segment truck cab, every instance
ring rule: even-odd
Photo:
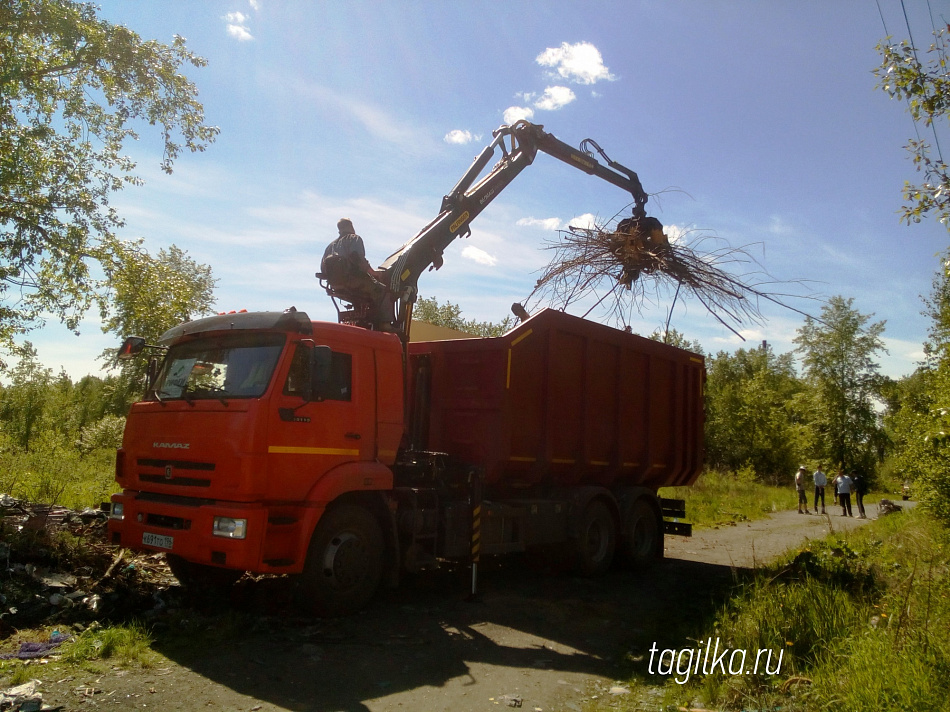
[[[121,450],[117,452],[116,479],[123,492],[114,496],[108,531],[114,544],[134,549],[166,552],[174,573],[183,579],[238,577],[242,572],[302,573],[314,529],[329,504],[347,497],[368,500],[368,512],[386,507],[380,494],[392,489],[392,469],[403,431],[402,350],[398,337],[343,324],[312,322],[304,312],[281,312],[230,313],[182,324],[163,334],[160,345],[166,352],[143,400],[131,406]]]

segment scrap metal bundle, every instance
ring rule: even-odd
[[[595,307],[602,305],[611,317],[626,324],[630,308],[640,308],[645,298],[659,295],[665,288],[675,292],[674,302],[682,292],[697,299],[717,320],[738,335],[734,326],[762,322],[758,301],[764,299],[792,309],[778,299],[779,295],[762,291],[765,284],[775,284],[744,248],[733,248],[706,234],[695,231],[671,240],[656,218],[645,217],[638,220],[630,218],[621,221],[612,228],[607,225],[586,228],[572,227],[559,233],[559,239],[548,244],[546,248],[554,251],[554,257],[544,270],[529,300],[561,309],[590,297],[597,297]]]

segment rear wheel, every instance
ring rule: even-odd
[[[191,562],[173,554],[166,554],[166,561],[176,579],[186,588],[191,589],[214,588],[218,589],[230,587],[243,576],[244,571],[224,568]]]
[[[301,583],[301,602],[314,613],[325,616],[345,615],[359,610],[371,600],[382,578],[384,545],[382,532],[376,519],[366,510],[359,506],[343,505],[327,511],[318,524],[310,543]]]
[[[628,563],[635,567],[644,567],[654,562],[658,556],[660,544],[660,535],[659,520],[655,511],[646,500],[641,498],[636,501],[629,511],[623,524],[624,547]]]
[[[576,572],[584,576],[596,576],[605,573],[610,567],[615,552],[617,539],[616,525],[610,510],[603,501],[593,500],[586,506],[580,521],[577,540],[573,546]]]

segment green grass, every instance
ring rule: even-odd
[[[845,535],[827,537],[758,571],[752,580],[743,584],[697,640],[720,639],[723,647],[745,650],[751,661],[759,649],[773,651],[773,670],[780,650],[783,660],[778,674],[730,674],[721,670],[693,676],[682,686],[671,675],[665,682],[664,701],[674,705],[728,709],[810,711],[832,709],[836,712],[943,710],[950,708],[947,683],[950,671],[950,531],[921,513],[912,512],[888,517]],[[643,696],[610,705],[612,710],[638,710]],[[631,681],[632,685],[655,684],[662,678],[644,675]]]
[[[100,662],[107,661],[110,666],[150,668],[161,657],[152,650],[153,639],[150,631],[141,623],[131,623],[89,628],[68,640],[53,651],[48,664],[43,666],[44,673],[49,669],[75,667],[87,669],[97,669]],[[9,687],[26,682],[38,676],[39,670],[33,661],[23,661],[15,659],[0,662],[0,680],[2,686]],[[16,650],[19,640],[41,641],[49,639],[54,631],[50,629],[21,630],[15,638],[4,642],[4,650]]]
[[[766,485],[753,480],[743,473],[735,474],[706,469],[700,476],[696,483],[690,487],[661,488],[660,496],[686,500],[687,519],[697,527],[706,527],[764,518],[778,511],[797,508],[797,495],[793,487],[783,488]]]
[[[97,507],[118,489],[114,480],[115,449],[100,449],[85,455],[72,448],[55,448],[28,452],[0,452],[0,492],[31,502],[47,504],[58,504],[73,509],[81,510],[87,507]]]
[[[155,654],[150,650],[153,640],[150,631],[142,624],[134,622],[127,624],[117,625],[86,630],[62,648],[62,661],[69,664],[79,664],[99,660],[107,660],[125,666],[138,665],[144,667],[150,667],[154,661]]]

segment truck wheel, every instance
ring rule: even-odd
[[[615,521],[605,503],[599,500],[592,500],[586,507],[579,523],[578,538],[574,545],[575,570],[582,576],[596,576],[605,573],[610,567],[616,547],[617,535]]]
[[[384,546],[382,532],[376,519],[366,510],[359,506],[343,505],[327,511],[318,523],[310,544],[302,577],[302,602],[314,613],[324,616],[338,616],[356,612],[371,600],[382,578]]]
[[[632,567],[641,568],[655,562],[660,544],[660,532],[658,518],[655,511],[645,499],[638,499],[630,510],[623,525],[624,545],[628,562]]]
[[[173,574],[183,587],[197,590],[205,588],[217,589],[230,587],[243,576],[244,571],[224,568],[191,562],[173,554],[166,554],[166,561]]]

